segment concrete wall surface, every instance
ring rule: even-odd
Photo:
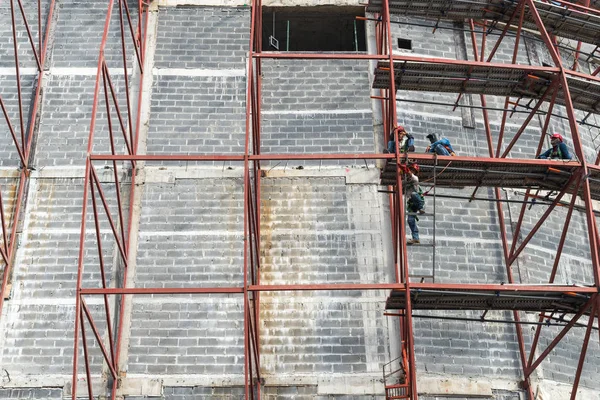
[[[36,117],[31,175],[20,225],[11,289],[0,318],[0,399],[55,399],[71,397],[74,342],[75,303],[85,175],[99,48],[109,1],[55,0],[39,114],[29,115],[38,77],[24,28],[17,31],[25,123]],[[242,287],[244,280],[244,179],[242,162],[177,162],[139,162],[133,172],[128,164],[117,163],[118,188],[113,164],[95,163],[107,209],[99,200],[100,188],[88,196],[81,280],[84,288],[102,288],[102,268],[109,288],[123,283],[138,288]],[[138,92],[142,90],[139,154],[244,154],[246,127],[247,57],[250,39],[250,6],[242,1],[220,2],[161,0],[151,2],[144,82],[138,85],[139,70],[131,42],[126,43],[126,71],[122,64],[118,2],[114,6],[105,58],[121,110],[136,109]],[[264,162],[260,202],[260,283],[265,284],[394,283],[389,197],[380,191],[378,166],[365,160]],[[383,399],[382,366],[399,356],[398,320],[384,316],[387,291],[261,292],[258,325],[263,399]],[[109,348],[106,312],[123,313],[118,394],[122,399],[239,399],[244,397],[244,297],[239,293],[216,294],[138,295],[124,299],[87,296],[86,304],[103,343]],[[386,142],[375,92],[370,89],[374,64],[361,60],[263,60],[262,64],[262,154],[308,153],[312,154],[381,152]],[[467,399],[524,400],[517,332],[513,324],[435,319],[440,316],[480,318],[480,312],[420,312],[414,323],[419,397],[426,400]],[[499,216],[495,204],[438,197],[427,197],[427,214],[418,221],[424,246],[408,248],[412,280],[432,277],[443,283],[506,283],[499,219],[514,227],[521,206],[509,204]],[[488,157],[483,117],[479,110],[410,102],[414,100],[452,104],[457,94],[398,91],[398,120],[415,138],[418,153],[425,150],[428,133],[449,137],[459,155]],[[434,34],[426,21],[396,17],[391,40],[412,39],[413,50],[406,54],[473,60],[470,36],[462,24],[441,22]],[[585,328],[573,328],[532,377],[539,400],[569,399]],[[566,213],[563,207],[554,211],[518,260],[513,273],[521,283],[542,283],[548,280]],[[557,284],[588,284],[593,282],[585,215],[575,211],[559,265]],[[19,119],[9,3],[0,1],[0,93],[13,123]],[[8,127],[0,123],[0,182],[7,219],[14,213],[19,161]],[[113,383],[96,337],[87,321],[85,325],[92,386],[97,397],[109,395]],[[92,149],[96,153],[111,153],[108,114],[117,133],[115,153],[124,153],[126,147],[114,110],[109,112],[101,90]],[[592,337],[577,399],[600,400],[600,346]],[[533,158],[544,120],[536,116],[510,154],[514,158]],[[517,63],[538,65],[551,60],[542,42],[530,38],[520,41]],[[132,231],[126,267],[110,223],[120,232],[118,198],[127,211],[132,204],[131,220],[122,218]],[[524,214],[521,240],[545,212],[544,206],[537,204]],[[596,155],[599,142],[591,128],[580,128],[589,162]],[[507,122],[503,143],[507,145],[527,116],[517,112]],[[83,349],[79,339],[78,396],[87,397]],[[505,38],[494,61],[511,62],[515,38]],[[550,130],[565,133],[567,146],[573,144],[566,120],[552,117]],[[559,333],[559,327],[544,327],[537,354]],[[502,112],[489,111],[494,141],[498,141]],[[436,195],[466,196],[473,192],[469,189],[437,189]],[[526,350],[530,348],[535,332],[528,325],[523,330]],[[506,190],[502,194],[510,200],[523,200],[522,191]],[[504,108],[504,98],[489,97],[487,106]],[[479,96],[466,95],[461,104],[481,105]],[[137,22],[137,1],[128,1],[134,26]],[[490,312],[489,319],[511,319],[510,313]],[[374,27],[367,25],[367,36],[373,53]],[[481,187],[478,197],[493,197],[493,190]],[[100,214],[97,227],[92,214],[94,199]],[[300,5],[329,5],[333,2],[307,1]],[[42,15],[49,13],[50,0],[43,0]],[[37,13],[34,2],[26,2],[26,11]],[[598,66],[583,62],[583,71],[592,71]],[[537,321],[537,316],[521,314],[523,320]],[[556,106],[554,113],[566,117],[564,108]],[[123,126],[129,125],[128,112],[123,112]],[[334,3],[356,7],[358,1]]]

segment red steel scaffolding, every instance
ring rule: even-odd
[[[24,7],[22,0],[10,0],[9,5],[11,20],[11,27],[14,56],[15,77],[17,92],[18,121],[12,120],[6,103],[0,94],[0,107],[17,152],[18,157],[16,180],[16,198],[13,205],[7,205],[5,201],[9,191],[6,186],[0,188],[0,219],[2,236],[0,248],[1,262],[4,266],[2,276],[0,303],[0,312],[3,308],[4,300],[8,297],[13,265],[15,259],[17,239],[20,217],[25,206],[27,189],[29,181],[32,146],[40,109],[41,96],[49,37],[49,28],[55,5],[55,0],[51,0],[47,3],[40,0],[26,4],[29,8]],[[21,71],[21,66],[23,59],[19,57],[19,49],[29,57],[25,62],[35,59],[35,65],[37,76],[35,91],[30,112],[31,118],[27,122],[27,113],[23,98],[26,92],[22,87],[23,78]],[[27,37],[27,45],[18,39],[18,31],[24,29]],[[48,7],[47,18],[44,25],[42,17],[44,2]],[[37,39],[31,28],[30,21],[37,21]],[[5,160],[5,164],[9,165],[14,160]],[[5,215],[7,209],[11,211],[9,217]]]
[[[588,344],[596,317],[600,317],[600,279],[599,240],[592,200],[600,198],[600,186],[594,183],[600,172],[600,152],[594,164],[586,161],[575,106],[588,112],[598,112],[599,77],[577,71],[577,61],[569,65],[561,58],[556,37],[579,38],[592,42],[600,40],[600,34],[586,26],[600,19],[600,11],[590,7],[589,0],[578,4],[562,1],[517,0],[460,1],[430,0],[414,8],[408,0],[371,0],[366,10],[375,13],[376,54],[266,52],[262,50],[262,1],[254,0],[251,7],[250,50],[247,67],[245,148],[243,154],[185,155],[138,154],[140,119],[143,90],[139,90],[138,109],[134,114],[129,103],[125,110],[120,109],[104,55],[112,13],[119,10],[124,69],[127,77],[126,49],[133,44],[140,86],[144,76],[149,3],[138,2],[138,26],[134,28],[126,0],[108,0],[108,10],[100,51],[86,164],[78,268],[72,397],[76,399],[79,374],[79,345],[83,348],[83,363],[89,398],[93,397],[86,325],[90,327],[114,382],[119,379],[119,356],[122,343],[125,296],[140,294],[237,294],[244,298],[245,399],[262,398],[259,326],[260,293],[286,291],[391,290],[387,308],[399,311],[388,314],[399,317],[401,381],[386,386],[387,399],[418,399],[413,328],[413,309],[419,309],[465,309],[464,301],[470,301],[468,309],[512,309],[523,372],[523,386],[530,400],[534,399],[529,377],[569,330],[585,315],[589,317],[571,396],[575,400]],[[373,88],[379,89],[383,116],[383,139],[398,125],[396,105],[398,89],[456,92],[459,100],[464,93],[480,94],[489,157],[448,157],[425,154],[401,154],[397,147],[395,154],[261,154],[261,65],[263,59],[327,59],[370,60],[377,63]],[[259,278],[261,245],[260,232],[261,163],[274,160],[364,160],[381,160],[386,163],[381,180],[387,188],[391,218],[395,281],[367,284],[263,285]],[[243,285],[227,287],[157,288],[133,288],[128,286],[130,253],[132,201],[127,208],[121,196],[117,162],[123,162],[131,170],[130,199],[135,195],[136,163],[177,161],[209,162],[222,161],[244,163],[244,216]],[[498,218],[508,284],[455,284],[411,282],[409,261],[405,237],[405,212],[403,191],[404,167],[410,161],[418,161],[424,171],[422,179],[435,179],[438,186],[470,186],[474,188],[472,199],[480,186],[494,187],[498,216],[504,216],[500,187],[526,188],[525,198],[512,238],[519,238],[528,201],[537,196],[536,190],[559,190],[558,195],[522,242],[508,239],[504,218]],[[441,18],[468,21],[474,61],[394,55],[392,44],[392,14],[437,20]],[[517,284],[513,276],[512,264],[566,194],[572,194],[548,284],[538,285]],[[540,154],[555,104],[565,106],[577,161],[568,162],[506,158],[542,105],[549,106],[536,155]],[[582,209],[586,217],[594,281],[593,286],[561,286],[554,283],[570,220],[575,209]],[[83,288],[86,221],[89,199],[92,206],[102,281],[99,288]],[[107,285],[99,223],[102,213],[108,220],[124,272],[124,279],[114,288]],[[516,64],[520,40],[525,30],[540,37],[552,58],[555,66],[525,66]],[[537,102],[507,147],[502,146],[511,98],[532,99]],[[105,96],[111,144],[111,154],[96,154],[92,151],[99,96]],[[552,318],[556,309],[574,314],[560,333],[538,357],[534,357],[544,320]],[[118,217],[112,217],[95,162],[112,165],[117,194]],[[498,142],[493,142],[485,95],[506,96]],[[526,350],[518,310],[540,312],[532,349]],[[102,338],[86,301],[89,296],[103,296],[108,346]],[[494,62],[494,54],[510,32],[514,33],[515,43],[511,64]],[[502,30],[485,60],[486,42],[492,27]],[[115,136],[123,136],[127,153],[117,154]],[[120,306],[110,315],[109,296],[120,296]],[[481,296],[494,296],[506,301],[479,303]],[[110,386],[111,399],[117,396],[117,384]],[[112,126],[111,114],[119,116],[119,126]],[[29,148],[25,146],[21,160],[26,163]],[[10,253],[6,245],[1,254],[8,260]],[[579,84],[577,95],[573,97],[570,88]],[[584,207],[575,206],[577,196],[582,198]],[[580,41],[575,48],[577,60],[582,46]],[[124,114],[130,122],[129,127],[123,121]]]

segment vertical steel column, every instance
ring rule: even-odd
[[[401,264],[404,277],[406,302],[405,321],[406,334],[405,341],[408,355],[409,373],[408,379],[409,391],[412,400],[417,400],[418,396],[416,380],[416,363],[414,353],[414,344],[411,301],[410,292],[409,269],[408,263],[405,227],[405,215],[401,173],[401,162],[399,150],[398,135],[396,129],[394,132],[394,138],[396,150],[396,179],[397,189],[396,193],[398,208],[396,211],[396,218],[400,225],[399,233],[397,236],[398,246],[401,251]],[[383,20],[386,25],[387,52],[389,57],[390,75],[389,107],[390,125],[395,128],[397,124],[396,95],[392,37],[389,4],[389,0],[383,0],[383,7],[384,11]]]
[[[254,130],[252,129],[253,117],[252,109],[256,107],[254,95],[254,65],[256,50],[256,36],[263,34],[258,29],[258,21],[261,10],[259,0],[252,0],[251,11],[249,52],[248,55],[247,66],[246,111],[244,161],[244,261],[243,271],[244,319],[244,387],[246,399],[254,398],[254,386],[252,380],[251,364],[252,354],[251,350],[250,325],[251,312],[249,303],[248,280],[248,252],[251,245],[251,238],[250,221],[254,216],[250,214],[250,201],[252,190],[250,178],[249,151],[249,144]],[[258,114],[253,116],[258,119]],[[256,323],[256,329],[258,329],[258,323]],[[257,205],[255,202],[255,209]]]
[[[149,15],[148,5],[142,0],[138,0],[138,32],[140,36],[137,42],[140,47],[139,54],[140,52],[140,73],[139,82],[140,88],[137,100],[136,123],[135,131],[132,138],[131,149],[132,156],[137,154],[139,143],[139,134],[141,127],[141,108],[143,97],[143,92],[142,87],[145,77],[145,56],[146,52]],[[132,240],[131,235],[132,229],[131,222],[133,218],[134,208],[133,200],[136,192],[136,162],[131,159],[130,166],[132,171],[131,176],[131,181],[129,193],[128,228],[126,234],[125,247],[129,256],[130,241]],[[125,295],[121,293],[120,297],[118,317],[118,328],[115,346],[116,352],[114,363],[116,369],[118,369],[123,332],[123,321],[125,310]],[[122,286],[126,289],[128,282],[127,263],[124,263],[125,272],[123,278]],[[116,399],[117,384],[114,382],[111,390],[111,400]],[[145,25],[145,29],[141,28]]]

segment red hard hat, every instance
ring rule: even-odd
[[[563,137],[559,133],[555,133],[551,136],[551,140],[554,139],[559,139],[561,143],[562,141],[563,143]]]
[[[417,163],[411,163],[408,165],[409,169],[413,169],[417,172],[419,172],[420,167],[419,166]]]

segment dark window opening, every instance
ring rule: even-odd
[[[412,50],[412,40],[402,38],[398,38],[398,48],[401,49]]]
[[[365,22],[355,18],[364,15],[364,8],[357,7],[263,7],[263,32],[262,43],[263,51],[291,51],[295,52],[308,51],[366,51]]]

